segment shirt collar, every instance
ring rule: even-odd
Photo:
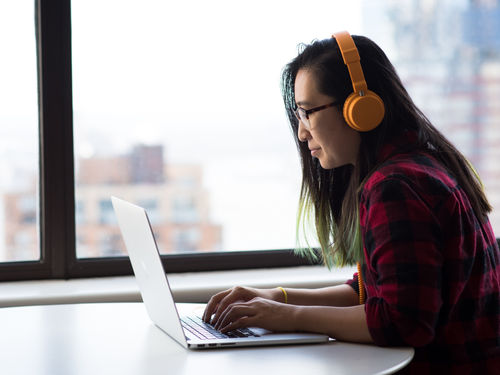
[[[392,156],[398,154],[404,153],[416,148],[418,141],[418,136],[416,132],[408,130],[391,138],[386,144],[382,146],[378,154],[377,158],[377,162],[381,163],[388,159]]]

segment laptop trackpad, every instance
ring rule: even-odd
[[[275,333],[275,332],[267,330],[267,329],[256,327],[248,327],[252,332],[259,336],[263,336],[269,334]]]

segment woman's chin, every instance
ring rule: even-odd
[[[332,161],[326,160],[324,160],[320,158],[318,158],[318,160],[322,168],[326,170],[328,169],[332,169],[336,167]]]

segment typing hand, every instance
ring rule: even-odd
[[[258,297],[271,300],[279,298],[281,291],[274,289],[261,289],[238,286],[218,293],[211,297],[205,309],[203,316],[203,320],[207,323],[215,324],[215,322],[219,321],[222,313],[226,310],[228,306],[236,302],[246,302]]]
[[[229,304],[218,316],[213,319],[213,324],[216,329],[224,333],[240,328],[249,327],[258,327],[267,329],[272,331],[289,332],[297,330],[296,317],[299,307],[282,303],[259,297],[246,301],[239,301]]]

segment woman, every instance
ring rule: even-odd
[[[260,289],[236,287],[212,296],[203,318],[224,332],[245,326],[258,326],[277,331],[305,331],[325,333],[339,340],[383,345],[414,346],[415,360],[404,370],[413,373],[494,373],[500,369],[500,299],[500,252],[487,216],[491,209],[474,169],[453,145],[437,130],[414,104],[402,84],[394,68],[380,48],[368,38],[338,32],[333,38],[309,44],[282,72],[282,89],[285,105],[301,157],[303,177],[299,208],[299,228],[306,227],[307,219],[313,217],[324,263],[329,266],[362,263],[360,271],[344,285],[313,290],[293,289]],[[367,107],[351,107],[361,97],[369,97]],[[361,67],[356,61],[360,55]]]

